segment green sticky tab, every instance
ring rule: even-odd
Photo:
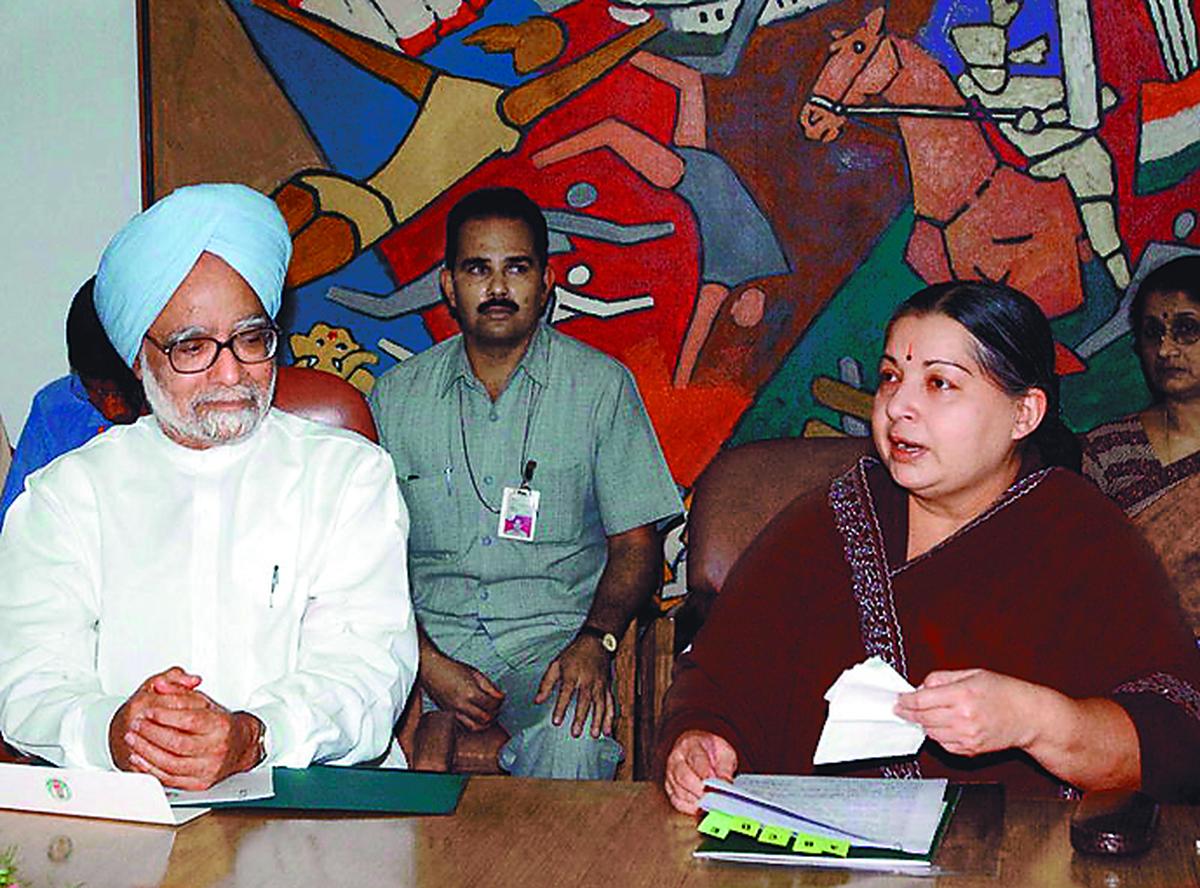
[[[768,844],[785,847],[790,843],[792,835],[792,830],[775,826],[764,826],[758,837],[758,841]]]
[[[730,827],[733,832],[739,833],[753,838],[757,836],[761,827],[761,823],[749,818],[740,816],[732,818]]]
[[[734,818],[719,811],[709,811],[698,826],[698,832],[719,839],[723,839],[728,835]]]
[[[823,853],[825,840],[823,838],[801,833],[796,833],[793,845],[793,851],[805,854],[819,854]]]
[[[849,842],[844,840],[830,839],[823,839],[824,845],[824,851],[829,854],[843,858],[847,857],[851,847]]]
[[[818,855],[827,854],[843,858],[847,857],[850,850],[850,843],[844,840],[840,840],[800,833],[797,833],[793,845],[793,850],[798,853]]]

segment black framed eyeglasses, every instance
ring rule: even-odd
[[[181,374],[193,374],[203,372],[215,363],[222,349],[228,348],[236,359],[243,364],[261,363],[270,360],[275,356],[278,344],[278,330],[271,325],[238,332],[223,341],[207,336],[186,337],[165,346],[159,343],[147,333],[144,338],[166,355],[173,370]]]
[[[1156,345],[1160,344],[1168,335],[1177,345],[1188,346],[1200,341],[1200,318],[1185,313],[1171,317],[1169,325],[1165,325],[1159,318],[1148,317],[1143,320],[1140,330],[1140,337],[1142,341]]]

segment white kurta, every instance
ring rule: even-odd
[[[417,646],[406,572],[407,515],[387,452],[350,432],[328,428],[273,410],[249,440],[198,452],[166,439],[152,416],[114,428],[28,477],[26,491],[13,503],[0,538],[0,732],[12,745],[61,765],[112,768],[106,730],[114,713],[147,677],[177,664],[203,678],[199,689],[230,710],[249,710],[267,726],[268,762],[300,768],[314,761],[350,764],[382,755],[416,674]]]

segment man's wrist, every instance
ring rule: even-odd
[[[611,656],[615,655],[619,642],[616,634],[607,630],[586,622],[578,630],[577,637],[591,638],[597,641],[605,652]]]
[[[246,771],[250,770],[262,763],[266,757],[266,727],[264,722],[252,713],[240,711],[234,714],[243,724],[245,729],[248,733],[246,747],[242,762],[244,766],[241,770]]]

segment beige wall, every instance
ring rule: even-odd
[[[67,370],[63,329],[67,306],[78,284],[93,272],[108,237],[140,207],[135,16],[136,0],[56,0],[50,3],[14,2],[0,4],[0,84],[0,117],[5,133],[0,145],[0,313],[4,319],[5,349],[0,372],[0,412],[14,444],[36,389]]]

